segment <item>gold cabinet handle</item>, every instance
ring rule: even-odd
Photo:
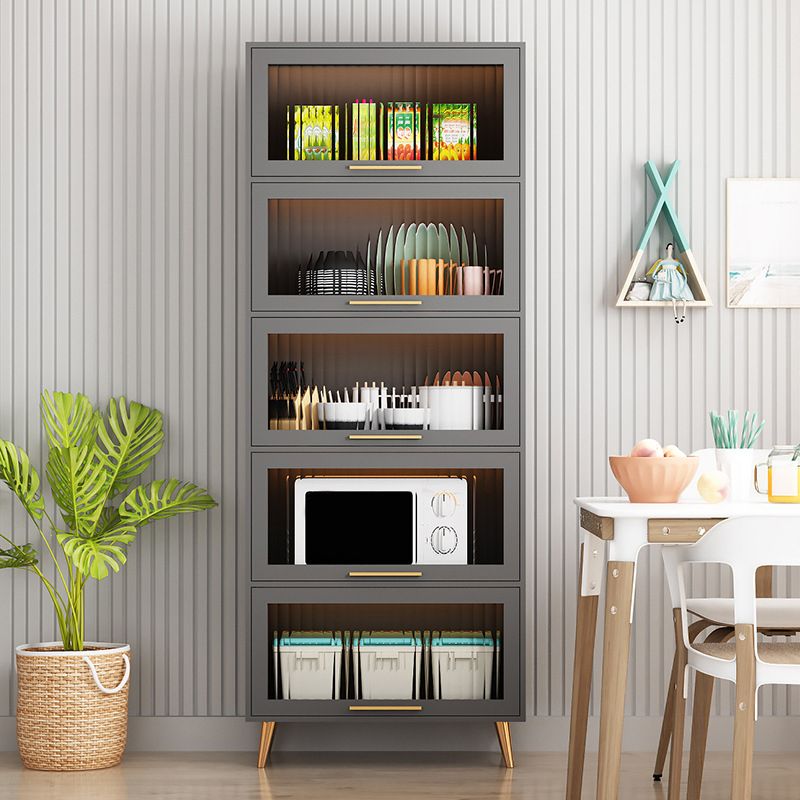
[[[347,573],[349,577],[354,577],[363,578],[367,577],[371,578],[380,577],[384,578],[391,577],[414,577],[412,578],[422,577],[422,571],[351,571]]]
[[[401,165],[395,164],[393,165],[349,165],[348,169],[352,171],[371,171],[376,170],[407,171],[422,171],[422,165]]]
[[[350,434],[347,439],[354,440],[421,440],[423,437],[419,434]]]
[[[422,305],[422,300],[349,300],[348,304],[352,306],[418,306]]]
[[[388,705],[383,706],[375,705],[351,705],[348,710],[353,711],[391,712],[412,711],[422,711],[423,707],[420,705],[415,706],[409,705],[392,706]]]

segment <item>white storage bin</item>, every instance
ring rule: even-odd
[[[422,662],[422,644],[419,632],[401,631],[365,631],[354,635],[354,646],[355,684],[360,690],[359,699],[417,699],[419,695],[420,673]]]
[[[495,648],[494,640],[489,632],[457,631],[433,632],[431,643],[431,665],[433,681],[433,698],[438,699],[450,700],[461,699],[492,699],[492,683]]]
[[[274,646],[280,661],[281,686],[283,699],[340,699],[341,694],[340,687],[343,650],[341,633],[308,631],[310,632],[284,632]]]

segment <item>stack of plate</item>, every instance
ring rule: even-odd
[[[404,222],[396,229],[392,224],[384,242],[383,229],[379,230],[374,251],[370,237],[367,247],[367,270],[371,272],[373,259],[378,295],[477,295],[502,294],[502,269],[489,267],[486,244],[479,248],[475,232],[471,234],[471,249],[465,229],[461,226],[460,237],[451,223],[448,228],[442,223],[411,222],[407,227]]]
[[[298,272],[298,293],[306,295],[367,295],[376,293],[376,274],[367,267],[359,251],[355,255],[350,251],[328,251],[319,253],[315,262],[311,256],[305,268],[301,267]]]

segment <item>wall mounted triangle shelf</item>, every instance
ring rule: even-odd
[[[669,300],[625,299],[632,284],[637,278],[646,247],[655,229],[658,219],[663,214],[672,234],[677,258],[684,266],[688,283],[695,299],[686,303],[687,306],[707,307],[711,305],[707,289],[690,247],[678,220],[677,215],[668,196],[668,192],[675,178],[680,163],[677,159],[671,164],[663,180],[652,159],[645,163],[645,172],[656,194],[656,202],[650,214],[634,255],[625,281],[616,302],[616,307],[650,307],[667,306],[672,307],[673,303]]]

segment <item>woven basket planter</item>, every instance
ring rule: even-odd
[[[63,651],[59,642],[23,645],[16,648],[16,664],[18,676],[17,715],[17,738],[22,763],[30,769],[62,771],[101,769],[117,765],[121,760],[126,745],[130,664],[130,646],[87,642],[84,651]]]

